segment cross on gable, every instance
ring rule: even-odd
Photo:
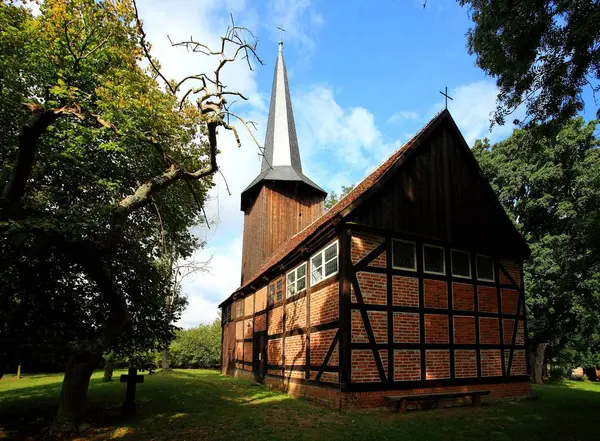
[[[445,107],[447,110],[448,104],[448,99],[453,100],[453,98],[448,95],[448,89],[449,88],[445,87],[445,92],[440,91],[440,95],[441,93],[445,98]]]

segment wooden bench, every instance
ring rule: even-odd
[[[477,406],[481,404],[481,397],[490,394],[490,391],[480,390],[481,391],[459,392],[437,393],[413,395],[406,395],[384,396],[384,400],[388,403],[390,403],[395,407],[397,412],[406,412],[406,404],[408,401],[435,400],[435,408],[442,409],[444,406],[444,400],[453,399],[470,396],[472,400],[472,405]]]

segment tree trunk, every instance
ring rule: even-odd
[[[544,364],[546,347],[548,346],[548,343],[539,343],[534,346],[532,351],[530,351],[530,356],[532,372],[532,380],[534,384],[541,384],[543,383],[542,379],[543,375]]]
[[[64,433],[78,431],[83,419],[85,403],[90,380],[94,368],[101,357],[101,354],[84,357],[72,355],[69,359],[62,386],[59,406],[56,418],[52,428],[53,432]]]
[[[163,371],[170,371],[171,369],[169,360],[169,356],[168,349],[166,349],[162,351],[162,361],[161,363]]]
[[[107,361],[104,368],[104,374],[103,381],[111,381],[112,379],[114,367],[113,363],[111,361]]]

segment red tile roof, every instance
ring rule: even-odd
[[[435,116],[415,135],[370,174],[365,178],[351,191],[320,217],[304,229],[284,242],[264,264],[260,268],[255,275],[250,278],[234,292],[239,292],[256,280],[272,267],[277,264],[292,252],[301,246],[306,240],[317,232],[330,225],[334,218],[342,212],[384,176],[384,175],[403,155],[417,140],[423,132],[433,124],[445,111],[442,111]]]

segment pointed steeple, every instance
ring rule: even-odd
[[[294,119],[286,69],[283,54],[283,42],[280,40],[278,56],[275,67],[264,150],[260,173],[242,193],[241,209],[245,210],[248,198],[254,189],[263,181],[295,181],[302,182],[310,187],[315,191],[324,195],[327,193],[303,174]]]

